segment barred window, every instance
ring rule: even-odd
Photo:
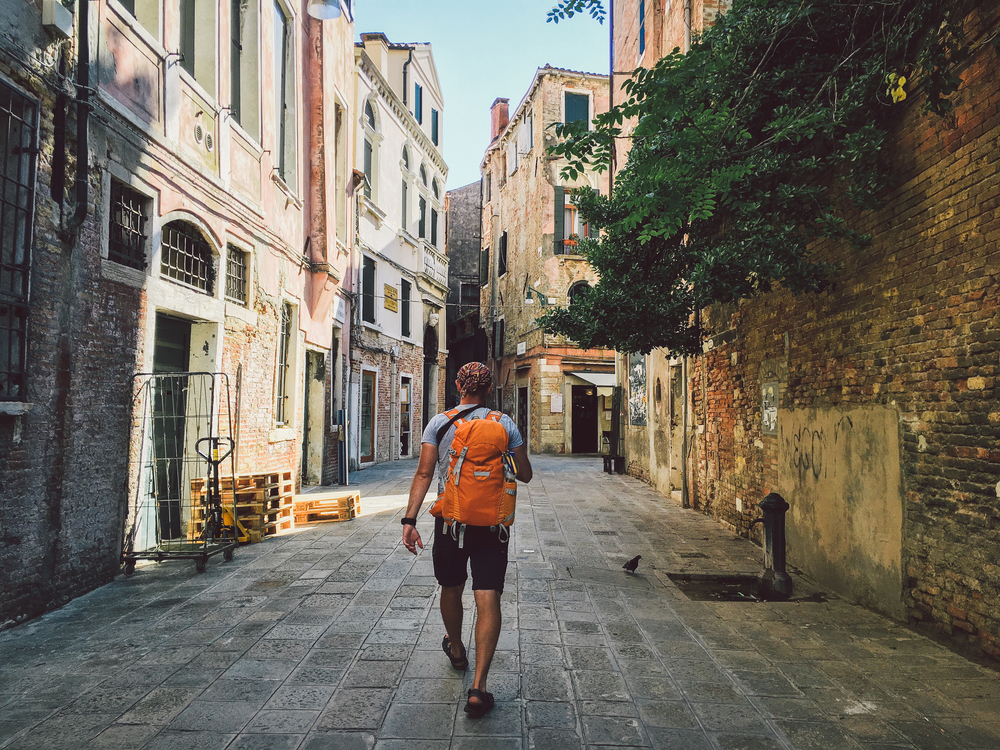
[[[109,260],[141,270],[146,268],[146,226],[151,200],[116,180],[112,180],[111,191],[111,207],[109,233]]]
[[[241,304],[245,306],[248,301],[247,295],[248,279],[248,253],[232,245],[229,245],[227,255],[226,294],[227,299]]]
[[[161,251],[161,275],[212,295],[214,290],[215,271],[211,249],[197,228],[186,222],[179,221],[168,224],[163,230],[163,239]]]
[[[30,258],[35,183],[37,111],[37,104],[0,80],[0,401],[23,400],[26,396],[25,386]]]
[[[290,356],[290,349],[292,333],[292,313],[291,304],[283,303],[281,307],[281,315],[279,323],[278,366],[276,375],[275,412],[275,424],[280,425],[285,425],[289,422],[288,395]]]

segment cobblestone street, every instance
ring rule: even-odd
[[[20,750],[70,748],[297,750],[372,748],[379,750],[497,750],[620,747],[737,750],[888,750],[994,750],[1000,746],[1000,676],[876,614],[846,603],[796,577],[792,602],[691,601],[667,573],[757,573],[762,550],[628,477],[603,474],[600,459],[535,456],[535,481],[521,486],[503,606],[504,625],[488,684],[497,706],[485,719],[469,720],[461,709],[473,672],[454,673],[441,650],[442,634],[429,542],[433,527],[425,505],[418,526],[429,547],[414,559],[400,544],[400,519],[416,461],[398,462],[352,474],[352,484],[361,490],[363,515],[349,522],[316,525],[238,549],[231,563],[214,556],[200,576],[189,561],[148,565],[43,617],[0,634],[0,747]],[[641,553],[637,576],[626,575],[621,564]],[[465,625],[470,642],[474,618],[467,615]]]

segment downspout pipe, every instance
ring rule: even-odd
[[[76,178],[76,208],[74,214],[63,227],[63,233],[69,239],[75,238],[87,215],[88,207],[88,191],[89,153],[88,131],[89,115],[91,107],[90,101],[89,60],[90,56],[89,43],[89,0],[79,0],[77,79],[77,155]]]
[[[615,105],[615,86],[614,43],[615,38],[614,31],[614,20],[615,16],[614,9],[615,4],[613,0],[610,3],[609,18],[609,32],[610,36],[609,53],[609,111],[613,110]],[[616,144],[612,143],[611,156],[611,167],[609,171],[609,198],[613,191],[613,187],[617,161]]]
[[[684,0],[683,12],[684,16],[684,54],[686,54],[690,51],[692,39],[692,4],[691,0]]]
[[[404,107],[408,104],[408,68],[412,62],[413,54],[413,48],[411,47],[409,51],[408,60],[402,65],[402,75],[403,101]]]

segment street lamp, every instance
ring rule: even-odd
[[[321,20],[330,20],[335,19],[341,16],[340,0],[309,0],[307,11],[311,17]]]

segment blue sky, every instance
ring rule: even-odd
[[[558,24],[545,22],[548,10],[556,3],[552,0],[508,0],[504,2],[483,2],[479,0],[356,0],[355,32],[384,32],[392,43],[431,42],[444,98],[444,157],[449,167],[448,190],[461,187],[479,179],[479,164],[489,143],[489,107],[497,97],[509,98],[512,111],[526,92],[537,68],[547,65],[604,74],[608,74],[608,26],[580,14]]]

